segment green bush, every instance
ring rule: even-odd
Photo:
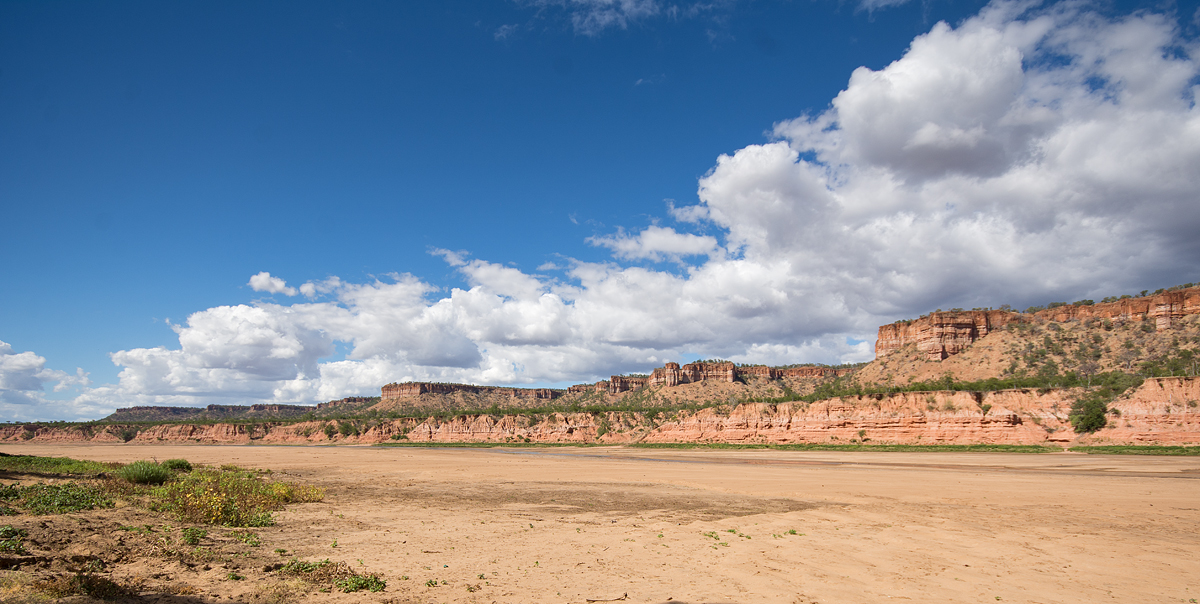
[[[261,541],[258,535],[251,531],[234,531],[231,536],[241,542],[253,547],[257,547],[261,545]]]
[[[185,459],[168,459],[161,463],[162,467],[172,470],[184,472],[190,472],[193,468],[192,464]]]
[[[295,575],[311,573],[324,567],[332,564],[329,558],[319,562],[308,562],[302,561],[296,558],[293,558],[281,568],[279,573],[289,575]]]
[[[182,530],[182,542],[187,545],[194,546],[198,545],[207,535],[207,530],[200,527],[187,527]]]
[[[375,575],[357,576],[358,575],[335,581],[335,587],[347,593],[363,590],[367,590],[373,592],[379,592],[386,588],[386,582]]]
[[[1069,419],[1076,433],[1089,433],[1098,431],[1107,425],[1106,415],[1108,411],[1107,403],[1115,397],[1109,388],[1104,388],[1081,396],[1072,404]]]
[[[171,513],[181,521],[237,527],[259,527],[273,524],[272,511],[282,509],[287,503],[313,501],[320,501],[324,496],[324,490],[314,487],[262,480],[250,472],[198,469],[154,490],[155,509]]]
[[[113,508],[113,502],[98,488],[71,482],[73,483],[31,485],[20,489],[22,506],[31,513],[37,515],[57,514],[102,508]]]
[[[27,534],[26,530],[15,528],[10,525],[0,526],[0,552],[20,554],[27,553],[23,545],[23,541]]]
[[[171,478],[172,474],[170,469],[154,462],[143,460],[131,463],[121,468],[117,471],[117,475],[131,483],[138,484],[162,484]]]
[[[0,470],[15,472],[47,474],[94,475],[112,471],[117,464],[71,459],[66,457],[44,457],[20,455],[12,455],[0,453]]]

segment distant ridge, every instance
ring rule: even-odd
[[[138,406],[118,409],[112,414],[100,421],[109,422],[143,422],[225,420],[250,419],[288,419],[300,417],[315,410],[317,406],[278,404],[254,404],[252,405],[210,405],[202,408],[158,406]]]

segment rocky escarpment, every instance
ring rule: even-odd
[[[468,384],[416,382],[390,383],[381,388],[381,402],[395,402],[407,397],[414,397],[423,394],[452,394],[461,393],[491,395],[495,395],[503,397],[536,400],[551,400],[562,395],[565,391],[556,389],[540,388],[535,389],[470,385]]]
[[[1003,310],[985,310],[936,312],[912,321],[902,321],[879,327],[875,349],[876,358],[881,358],[912,343],[929,360],[942,360],[959,353],[975,341],[1012,322],[1032,319],[1060,322],[1091,319],[1113,319],[1127,321],[1153,321],[1155,328],[1160,331],[1170,329],[1183,317],[1200,313],[1200,286],[1152,295],[1097,304],[1074,304],[1060,305],[1029,314]]]
[[[594,394],[619,395],[647,388],[673,387],[678,385],[704,382],[732,383],[752,379],[778,380],[788,378],[824,378],[845,375],[854,370],[849,368],[837,368],[820,365],[807,365],[786,367],[740,366],[728,361],[708,362],[700,361],[683,365],[670,362],[646,375],[616,375],[593,384],[577,384],[564,390],[544,388],[516,388],[447,383],[411,382],[386,384],[381,390],[381,402],[388,408],[452,408],[421,395],[443,395],[456,397],[461,401],[469,401],[466,408],[482,408],[494,405],[503,408],[517,409],[531,406],[527,403]]]
[[[153,422],[158,421],[244,419],[285,418],[298,417],[314,410],[314,406],[279,404],[255,404],[251,405],[210,405],[202,408],[155,406],[138,406],[118,409],[104,420],[110,422]]]
[[[234,444],[306,444],[406,442],[477,443],[530,442],[559,443],[716,443],[779,444],[868,442],[879,444],[1137,444],[1200,445],[1200,377],[1148,378],[1141,386],[1112,403],[1107,427],[1088,435],[1075,434],[1068,420],[1069,408],[1082,389],[1027,389],[986,392],[909,392],[842,397],[810,403],[798,402],[779,404],[752,403],[690,411],[681,410],[654,417],[635,412],[522,414],[480,414],[387,420],[318,420],[292,423],[266,422],[243,424],[170,424],[147,427],[111,426],[79,426],[68,428],[31,424],[0,427],[0,441],[96,442]]]
[[[875,349],[876,357],[880,358],[910,344],[915,344],[918,350],[929,360],[941,360],[958,353],[977,340],[1017,318],[1020,314],[1007,311],[956,311],[952,312],[937,312],[910,322],[899,322],[879,327]]]

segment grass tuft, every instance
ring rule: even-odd
[[[141,460],[129,464],[117,470],[117,475],[129,482],[135,484],[162,484],[172,477],[171,469],[151,461]]]

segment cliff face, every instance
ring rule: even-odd
[[[936,312],[911,322],[895,323],[879,327],[875,350],[877,358],[884,356],[908,344],[916,344],[918,350],[930,360],[941,360],[958,353],[975,341],[1020,316],[1019,314],[1007,311],[959,311],[955,312]]]
[[[570,386],[566,390],[517,388],[418,382],[392,383],[381,388],[381,403],[407,408],[438,409],[434,402],[421,399],[426,394],[455,396],[470,395],[475,397],[472,408],[479,409],[494,403],[502,408],[515,409],[532,406],[523,402],[550,400],[562,397],[595,394],[619,395],[646,387],[668,387],[701,382],[733,383],[739,379],[758,378],[773,380],[788,378],[821,378],[845,375],[854,370],[843,368],[839,369],[822,366],[804,366],[781,368],[762,366],[737,366],[731,362],[698,362],[682,365],[670,362],[652,371],[650,376],[630,375],[615,375],[593,384],[579,384]],[[334,403],[326,403],[317,407],[323,408]]]
[[[412,397],[427,393],[436,394],[449,394],[462,393],[488,395],[498,395],[516,398],[539,400],[548,400],[556,398],[562,394],[562,390],[546,389],[537,389],[479,386],[464,384],[412,382],[394,383],[383,386],[381,390],[381,402],[395,402],[405,397]]]
[[[1067,420],[1071,402],[1081,391],[1077,389],[1013,390],[980,393],[962,392],[914,392],[836,398],[812,403],[744,404],[722,410],[711,408],[694,412],[678,411],[660,423],[636,412],[562,413],[543,415],[461,415],[448,419],[402,419],[374,422],[314,421],[285,424],[267,422],[256,424],[162,425],[139,430],[129,443],[280,444],[381,443],[399,438],[411,442],[482,442],[610,443],[647,442],[670,443],[847,443],[853,441],[902,444],[975,443],[1038,444],[1200,444],[1200,377],[1148,378],[1141,387],[1110,405],[1109,426],[1094,434],[1077,436]],[[0,427],[0,441],[79,442],[123,442],[121,426],[59,428],[17,425]]]
[[[143,422],[193,420],[250,419],[283,418],[297,417],[314,410],[312,406],[282,404],[214,405],[201,408],[154,406],[138,406],[118,409],[103,420],[109,422]]]
[[[668,387],[686,383],[692,383],[702,381],[734,382],[736,378],[736,365],[731,362],[719,362],[715,363],[699,362],[682,365],[667,362],[664,367],[655,369],[649,379],[649,386],[663,386]]]
[[[915,344],[918,350],[929,360],[942,360],[960,352],[975,341],[1010,322],[1030,317],[1046,321],[1063,322],[1071,320],[1098,319],[1114,319],[1128,321],[1153,320],[1158,331],[1169,329],[1182,317],[1193,314],[1200,314],[1200,289],[1195,287],[1155,295],[1090,305],[1067,305],[1039,311],[1030,315],[1002,310],[936,312],[916,320],[885,325],[879,328],[875,350],[877,358],[881,358],[909,344]]]
[[[1086,319],[1090,318],[1132,320],[1153,320],[1158,330],[1170,329],[1174,322],[1187,315],[1200,314],[1200,286],[1187,289],[1167,292],[1150,296],[1120,300],[1113,302],[1085,306],[1068,305],[1039,311],[1033,315],[1046,320],[1061,322],[1073,319]]]
[[[589,384],[582,384],[569,387],[568,393],[603,392],[617,394],[643,387],[671,387],[685,384],[709,381],[725,383],[732,383],[740,379],[759,378],[773,380],[788,378],[815,378],[834,377],[851,373],[853,369],[818,366],[804,366],[781,368],[758,365],[752,366],[738,366],[731,362],[695,362],[681,366],[677,363],[669,362],[662,367],[654,369],[650,376],[612,376],[610,380]]]

